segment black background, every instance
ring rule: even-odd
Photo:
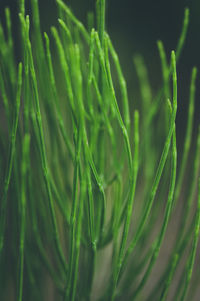
[[[185,6],[190,7],[190,26],[186,45],[184,51],[184,60],[187,67],[191,65],[198,64],[200,45],[199,41],[200,37],[199,31],[200,27],[200,4],[198,0],[187,0],[177,1],[175,0],[161,1],[107,0],[107,15],[106,19],[107,25],[107,29],[111,36],[121,56],[130,57],[133,53],[138,52],[143,53],[147,60],[156,54],[156,40],[162,39],[168,52],[175,47],[181,29],[184,11]],[[44,30],[48,29],[49,25],[56,23],[56,11],[55,0],[39,0],[41,18],[41,22]],[[95,9],[95,0],[65,0],[68,5],[72,8],[76,16],[85,23],[86,19],[87,11]],[[3,21],[4,8],[8,5],[11,9],[15,25],[16,24],[17,14],[17,8],[18,0],[0,0],[0,16]],[[26,2],[26,6],[30,7],[30,0]],[[31,13],[28,8],[27,13]]]
[[[118,52],[130,90],[138,83],[133,83],[134,77],[134,73],[132,61],[133,54],[138,52],[143,55],[149,71],[150,80],[155,91],[160,84],[161,77],[159,57],[156,42],[159,39],[163,40],[169,59],[171,50],[176,48],[177,41],[181,30],[185,7],[190,7],[190,24],[186,42],[178,67],[178,99],[179,105],[177,122],[179,130],[179,136],[183,135],[182,125],[184,124],[187,113],[187,106],[189,90],[189,84],[191,71],[193,66],[200,66],[200,0],[190,0],[174,1],[176,0],[161,1],[107,0],[106,27]],[[56,24],[57,20],[56,6],[54,0],[39,0],[41,18],[42,30],[48,31],[50,25]],[[79,19],[86,23],[86,17],[89,10],[95,10],[95,0],[65,0]],[[5,6],[9,6],[11,9],[14,28],[17,28],[17,0],[0,0],[0,16],[3,23],[4,21],[3,15]],[[200,101],[199,97],[200,89],[200,73],[199,71],[197,82],[197,91],[196,100],[197,108],[195,112],[195,129],[200,119]],[[29,13],[30,0],[26,1],[27,13]],[[15,39],[17,45],[17,33],[15,33]]]

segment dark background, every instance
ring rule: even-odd
[[[159,57],[156,42],[159,39],[163,40],[169,59],[171,50],[176,48],[177,41],[181,30],[185,7],[190,7],[190,24],[186,42],[178,67],[178,79],[179,107],[178,111],[177,124],[180,137],[184,134],[182,129],[187,113],[187,106],[189,90],[189,84],[191,71],[193,66],[200,66],[200,2],[199,0],[184,0],[180,1],[172,0],[165,1],[125,0],[107,0],[106,27],[118,52],[128,84],[130,94],[137,84],[134,73],[134,68],[132,62],[132,57],[134,53],[140,53],[143,55],[149,71],[149,75],[152,86],[156,92],[161,82],[161,75]],[[42,29],[48,31],[50,25],[56,24],[57,20],[56,6],[54,0],[39,0]],[[71,7],[76,16],[86,24],[87,12],[95,9],[95,0],[65,0],[67,4]],[[13,18],[14,28],[17,28],[17,0],[0,0],[0,16],[3,23],[4,8],[8,5],[11,9]],[[197,80],[197,95],[196,100],[197,108],[195,112],[195,129],[199,121],[200,111],[199,99],[200,85],[199,86],[200,73]],[[30,0],[26,2],[27,8],[30,4]],[[17,43],[17,34],[14,35]],[[26,13],[30,13],[29,7]]]
[[[200,45],[199,41],[200,37],[199,33],[200,23],[200,4],[199,0],[188,0],[148,1],[144,0],[140,1],[128,0],[107,0],[107,15],[106,19],[107,25],[107,29],[110,34],[115,45],[119,52],[121,57],[130,58],[133,53],[138,52],[143,53],[147,61],[157,55],[156,40],[162,39],[168,52],[175,47],[181,29],[184,11],[185,6],[190,8],[190,23],[189,32],[186,45],[184,51],[184,65],[188,68],[195,64],[198,64]],[[49,25],[56,23],[56,11],[55,0],[39,0],[42,26],[44,30],[48,29]],[[86,23],[87,11],[95,9],[95,0],[64,0],[73,10],[77,17]],[[14,22],[16,25],[17,15],[17,6],[18,0],[0,0],[0,16],[3,21],[4,8],[7,6],[10,7],[13,15]],[[27,0],[25,4],[29,7],[31,0]],[[28,8],[27,13],[31,13]]]

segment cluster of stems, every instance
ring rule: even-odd
[[[200,272],[194,266],[198,243],[200,220],[200,181],[198,185],[200,158],[200,129],[196,138],[193,132],[193,126],[197,69],[193,68],[191,77],[188,113],[182,153],[177,152],[176,140],[177,86],[177,63],[184,45],[189,22],[189,9],[185,10],[184,22],[176,50],[172,51],[169,63],[162,42],[158,42],[163,79],[159,92],[152,91],[148,78],[148,73],[142,57],[138,55],[134,56],[134,67],[137,74],[141,98],[139,102],[131,103],[128,97],[127,87],[117,54],[105,27],[105,0],[97,0],[95,16],[89,15],[88,29],[78,20],[67,5],[61,0],[55,0],[58,16],[57,26],[51,28],[47,34],[41,31],[38,0],[31,0],[31,18],[26,13],[25,0],[19,0],[18,47],[20,51],[20,63],[16,63],[15,45],[10,10],[5,8],[5,28],[0,23],[0,98],[1,104],[0,137],[0,190],[0,282],[1,300],[62,300],[67,301],[86,300],[173,300],[182,301],[195,296],[200,278]],[[163,252],[168,245],[169,254]],[[192,146],[196,149],[192,154]]]

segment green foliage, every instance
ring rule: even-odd
[[[185,10],[183,28],[175,51],[171,51],[171,59],[169,63],[162,42],[158,42],[163,80],[162,86],[156,95],[149,84],[148,71],[140,54],[134,57],[134,66],[138,76],[141,99],[139,104],[130,103],[126,83],[117,54],[105,27],[105,0],[97,0],[96,7],[97,30],[95,30],[91,14],[88,31],[62,0],[56,0],[58,15],[58,25],[51,28],[51,33],[41,33],[38,0],[31,0],[32,17],[27,16],[24,1],[19,1],[19,23],[21,62],[16,65],[10,11],[5,9],[6,28],[0,27],[0,86],[1,112],[0,143],[1,160],[0,237],[0,280],[1,300],[169,300],[193,300],[200,280],[199,270],[195,268],[200,222],[200,181],[197,193],[200,159],[200,129],[193,146],[193,124],[195,104],[195,87],[197,68],[192,70],[187,121],[182,155],[177,149],[176,142],[177,86],[177,63],[184,45],[189,22],[189,9]],[[192,146],[196,149],[193,155]]]

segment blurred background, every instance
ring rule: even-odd
[[[141,1],[123,0],[107,0],[107,5],[106,26],[119,56],[128,85],[130,98],[131,103],[138,94],[131,93],[137,89],[138,84],[132,61],[133,54],[141,53],[148,68],[150,81],[154,91],[158,89],[161,83],[161,79],[160,62],[156,43],[158,39],[162,39],[169,58],[171,50],[176,48],[177,41],[181,30],[185,7],[190,7],[190,24],[186,42],[178,67],[178,80],[179,106],[177,120],[177,126],[180,139],[183,134],[182,126],[185,122],[187,114],[187,108],[191,70],[195,64],[198,68],[200,64],[199,56],[200,50],[200,37],[199,33],[200,23],[200,2],[197,0],[187,0],[149,1],[145,0]],[[55,0],[39,0],[41,18],[41,22],[43,31],[49,31],[49,26],[57,24],[57,17]],[[87,23],[87,11],[95,11],[95,0],[64,0],[70,6],[77,17],[86,25]],[[14,28],[18,28],[16,27],[18,21],[17,10],[18,0],[0,0],[0,16],[3,23],[4,21],[4,8],[8,5],[11,9],[13,17]],[[200,92],[199,75],[197,81],[197,86],[195,120],[195,126],[197,129],[200,113],[200,107],[198,97]],[[26,1],[27,11],[29,13],[30,0]],[[16,46],[17,44],[17,31],[15,34]]]

